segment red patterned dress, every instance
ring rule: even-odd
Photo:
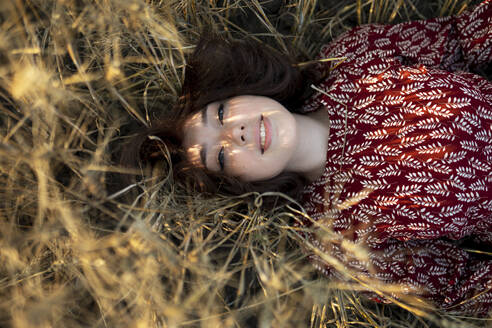
[[[391,25],[364,25],[344,34],[321,50],[321,58],[346,57],[341,63],[331,62],[329,77],[317,87],[318,91],[306,105],[303,111],[326,110],[331,123],[325,172],[318,180],[305,187],[302,203],[312,220],[305,219],[304,226],[312,228],[306,235],[308,241],[318,252],[310,251],[310,259],[319,270],[331,277],[343,277],[319,252],[324,252],[347,268],[356,269],[364,276],[400,286],[403,293],[388,294],[402,300],[401,295],[417,295],[446,310],[484,315],[492,310],[492,257],[480,256],[463,246],[463,241],[470,242],[483,251],[492,252],[492,83],[465,70],[491,64],[492,58],[492,1],[485,1],[473,10],[457,16]],[[349,255],[346,246],[323,234],[324,227],[347,240],[366,248],[368,257],[364,260]],[[390,298],[371,294],[374,299],[387,302]]]

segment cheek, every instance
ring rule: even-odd
[[[264,161],[257,155],[253,153],[246,151],[239,151],[232,154],[231,153],[228,169],[226,173],[231,176],[237,177],[241,180],[246,181],[251,181],[258,180],[257,178],[258,172],[262,172],[264,169]]]
[[[228,174],[239,177],[244,175],[248,173],[252,168],[257,168],[258,164],[258,158],[255,158],[251,153],[243,151],[236,151],[229,156],[229,170]]]
[[[274,157],[269,157],[259,158],[256,156],[255,158],[251,157],[246,157],[242,158],[241,164],[235,165],[235,169],[236,173],[235,176],[244,181],[251,182],[258,181],[267,180],[276,176],[281,173],[284,167],[278,160],[278,158]]]

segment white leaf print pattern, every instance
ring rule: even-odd
[[[466,72],[467,66],[479,61],[492,62],[492,42],[479,44],[475,36],[486,36],[492,19],[491,0],[482,3],[475,11],[465,12],[456,27],[451,24],[455,18],[439,18],[424,22],[410,22],[391,26],[367,25],[346,33],[329,46],[322,48],[322,57],[347,57],[319,87],[330,95],[315,95],[305,108],[310,111],[324,106],[332,121],[325,174],[306,188],[303,200],[304,207],[310,216],[319,220],[329,218],[333,228],[342,235],[349,231],[365,241],[375,273],[364,271],[364,264],[352,260],[346,265],[363,270],[362,274],[404,286],[408,293],[421,294],[441,307],[483,313],[492,309],[492,291],[484,289],[492,276],[492,262],[470,262],[468,254],[448,241],[471,237],[492,245],[491,217],[492,209],[492,83]],[[363,187],[373,191],[349,208],[337,211],[331,207],[342,199],[352,199]],[[327,246],[308,233],[307,237],[320,249],[340,260],[346,258],[344,250],[336,245]],[[311,253],[310,258],[318,269],[327,275],[344,278],[320,258]],[[458,281],[452,281],[451,272],[463,272]],[[465,301],[460,295],[479,295]],[[462,53],[467,55],[468,62],[462,62]],[[458,40],[462,32],[470,37]],[[411,255],[412,263],[406,262]]]

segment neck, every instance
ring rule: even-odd
[[[320,177],[324,170],[326,162],[326,154],[329,135],[329,119],[327,113],[323,110],[306,115],[293,114],[296,120],[297,136],[297,145],[292,157],[287,166],[287,170],[300,174],[310,181],[314,181]]]

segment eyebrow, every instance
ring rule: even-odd
[[[203,125],[206,125],[207,123],[207,107],[204,107],[201,111],[201,121]]]
[[[201,145],[200,154],[200,159],[203,166],[203,167],[207,168],[206,163],[206,159],[207,151],[204,143]],[[201,121],[203,126],[207,125],[207,107],[204,107],[201,111]]]
[[[206,168],[207,168],[206,163],[206,156],[207,152],[206,147],[203,146],[205,145],[202,145],[200,151],[200,158],[202,165]]]

